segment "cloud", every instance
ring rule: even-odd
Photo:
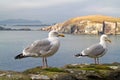
[[[49,7],[63,4],[67,3],[71,3],[77,1],[75,0],[2,0],[4,1],[0,1],[0,8],[3,10],[10,10],[23,9],[28,9],[41,8]]]
[[[0,0],[0,19],[18,18],[35,19],[43,20],[43,21],[60,22],[68,19],[74,17],[86,15],[95,14],[100,14],[114,16],[119,16],[120,12],[120,4],[119,6],[120,0],[103,0],[105,1],[97,0]]]

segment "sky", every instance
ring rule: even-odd
[[[78,16],[95,15],[97,14],[111,16],[116,17],[120,17],[120,0],[0,0],[0,22],[1,20],[12,19],[26,19],[35,20],[39,20],[44,23],[58,23],[63,22],[71,18],[78,17]]]

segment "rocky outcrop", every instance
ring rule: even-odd
[[[10,28],[5,28],[0,26],[0,30],[13,30]]]
[[[38,67],[26,70],[22,72],[6,71],[0,71],[0,80],[120,80],[120,63],[115,63],[111,64],[103,64],[99,65],[89,64],[73,64],[65,65],[65,66],[60,68],[54,67],[46,68],[42,69],[41,67]]]
[[[44,27],[39,30],[42,30],[47,31],[56,30],[60,32],[71,34],[97,34],[101,33],[110,34],[120,34],[120,20],[119,18],[115,18],[106,16],[96,15],[98,16],[94,15],[92,16],[79,17],[71,19],[62,23],[59,23],[52,26]]]
[[[29,28],[24,28],[18,29],[6,28],[0,26],[0,31],[31,31],[31,29]]]

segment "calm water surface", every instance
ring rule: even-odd
[[[47,36],[48,32],[40,31],[0,31],[0,70],[8,70],[21,71],[38,66],[40,66],[42,65],[41,60],[41,58],[27,58],[19,60],[15,60],[14,57],[20,53],[21,53],[24,48],[25,47],[29,44],[36,40],[44,38],[48,37]],[[60,67],[66,65],[64,64],[80,63],[78,64],[85,63],[92,63],[94,62],[93,59],[85,57],[79,59],[74,57],[73,55],[80,52],[80,51],[89,46],[93,44],[98,42],[99,40],[99,36],[93,35],[71,35],[65,34],[66,37],[62,38],[60,38],[61,44],[59,51],[53,56],[48,58],[48,62],[49,66]],[[101,58],[100,57],[100,62],[103,63],[109,63],[116,62],[120,62],[120,36],[118,35],[116,36],[108,36],[111,38],[112,42],[109,47],[109,50],[107,54]]]

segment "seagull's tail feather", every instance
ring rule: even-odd
[[[78,58],[87,56],[89,55],[84,55],[81,53],[77,53],[79,54],[73,55]]]
[[[77,57],[84,56],[80,53],[76,54],[73,56]]]
[[[15,59],[21,59],[27,57],[25,56],[21,53],[22,54],[20,54],[16,56],[15,55]]]

